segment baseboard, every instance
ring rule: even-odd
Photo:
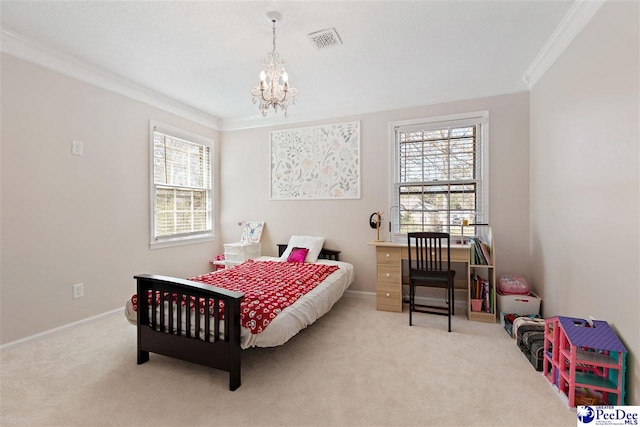
[[[350,296],[363,298],[374,299],[376,295],[376,292],[362,291],[351,290],[347,290],[344,292]]]
[[[123,311],[123,308],[118,308],[107,312],[58,327],[39,333],[0,345],[0,352],[14,347],[20,345],[37,340],[56,333],[98,320],[104,317]]]
[[[466,300],[467,296],[466,291],[456,289],[455,302],[455,310],[462,310],[466,312],[467,306],[467,302]],[[345,293],[352,297],[356,297],[374,299],[377,293],[366,291],[346,290]],[[427,305],[432,305],[443,304],[443,300],[441,298],[437,298],[421,296],[416,296],[416,302]],[[403,296],[403,304],[407,304],[407,299]]]
[[[430,305],[434,306],[441,305],[445,305],[442,298],[437,298],[420,296],[416,296],[415,299],[417,303],[425,305]],[[462,310],[466,312],[467,307],[466,298],[466,294],[460,298],[456,297],[454,305],[456,311],[459,312]],[[405,299],[403,296],[403,303],[408,304],[408,297]]]

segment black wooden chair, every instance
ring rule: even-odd
[[[451,317],[454,313],[454,290],[453,290],[455,271],[451,269],[450,260],[450,239],[448,233],[436,232],[413,232],[408,234],[409,289],[409,325],[412,326],[412,312],[418,312],[436,314],[448,316],[448,331],[451,332]],[[415,293],[417,287],[425,287],[440,288],[446,290],[445,301],[445,306],[428,305],[415,303]]]

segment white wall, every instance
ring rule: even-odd
[[[209,271],[208,261],[217,250],[216,242],[154,250],[149,250],[149,119],[155,120],[218,140],[218,132],[192,123],[147,105],[11,57],[2,55],[1,228],[1,342],[5,343],[121,307],[135,291],[134,273],[153,273],[186,277]],[[71,144],[74,139],[84,141],[84,155],[80,157],[71,155]],[[84,298],[72,300],[72,284],[84,282]]]
[[[267,221],[262,243],[264,255],[276,255],[275,243],[286,243],[291,234],[300,234],[324,236],[327,240],[325,246],[341,250],[341,258],[355,265],[356,277],[351,289],[375,293],[375,249],[367,245],[375,236],[375,230],[369,229],[368,220],[371,213],[380,210],[388,214],[389,192],[389,122],[400,120],[488,110],[490,115],[490,211],[497,247],[497,272],[516,272],[529,277],[528,249],[529,245],[529,158],[529,93],[515,94],[357,116],[341,117],[322,122],[291,125],[287,127],[307,126],[320,123],[337,123],[357,120],[361,121],[361,200],[311,201],[269,201],[269,132],[275,128],[264,128],[223,133],[221,148],[221,237],[224,242],[237,241],[241,232],[236,222],[243,219]],[[385,231],[381,238],[388,238]]]
[[[545,317],[559,315],[586,318],[590,315],[609,322],[619,335],[630,352],[628,375],[628,403],[637,405],[640,385],[640,326],[639,223],[640,218],[639,131],[639,3],[608,0],[531,92],[531,253],[533,278],[543,297]]]

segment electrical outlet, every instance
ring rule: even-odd
[[[81,141],[74,140],[72,143],[72,153],[73,155],[82,156],[83,154],[83,142]]]
[[[81,283],[73,285],[73,299],[75,299],[80,298],[84,296],[84,290],[83,283]]]

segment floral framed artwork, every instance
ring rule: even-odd
[[[270,157],[271,165],[270,188],[270,199],[275,200],[347,199],[360,199],[360,121],[272,131],[270,135]]]

